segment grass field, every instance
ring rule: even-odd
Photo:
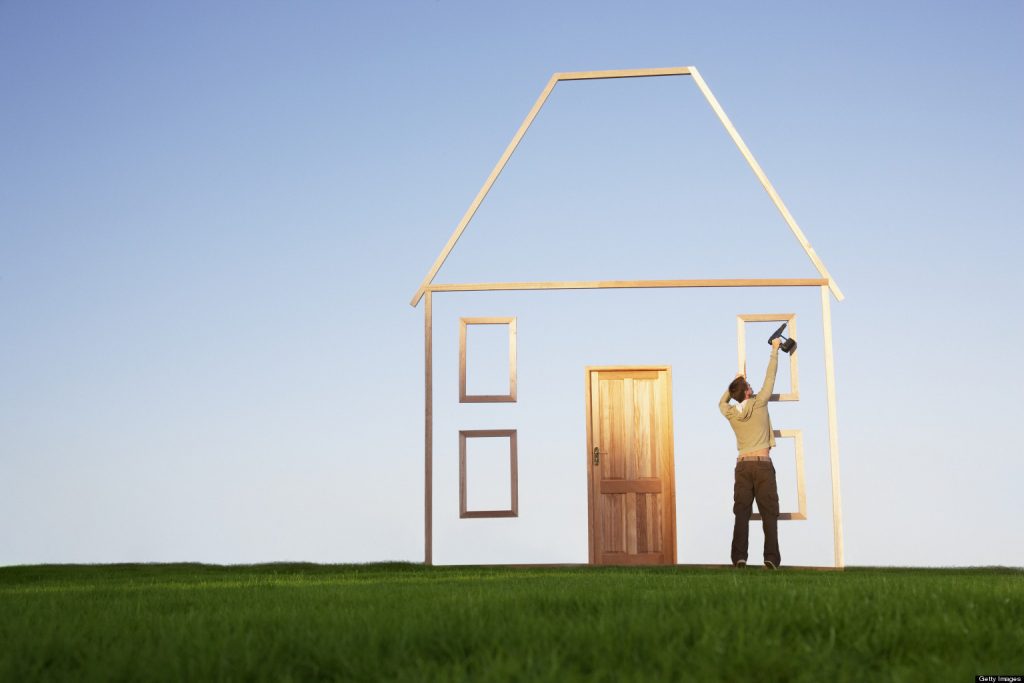
[[[216,566],[180,564],[0,567],[0,680],[259,680],[632,681],[669,680],[972,681],[978,675],[1024,673],[1024,571],[1009,569],[852,569],[842,572],[667,568],[444,568],[405,564]]]

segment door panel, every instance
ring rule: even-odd
[[[675,562],[675,519],[670,372],[668,368],[617,368],[611,369],[589,368],[587,373],[588,423],[588,466],[591,562],[601,564],[667,564]],[[596,463],[592,457],[595,446],[600,452]]]
[[[601,534],[604,541],[604,552],[621,553],[626,552],[626,542],[625,505],[626,493],[606,495],[602,497],[601,524]]]

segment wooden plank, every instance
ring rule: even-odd
[[[625,380],[617,381],[606,381],[602,378],[600,383],[601,389],[601,405],[602,423],[601,438],[611,442],[607,445],[607,453],[601,457],[600,470],[602,479],[623,479],[627,476],[623,454],[626,447],[624,429],[623,384]],[[598,447],[605,446],[599,440]]]
[[[512,402],[517,402],[517,321],[514,316],[509,323],[509,385],[510,391],[509,396]]]
[[[798,509],[798,516],[793,519],[807,520],[806,489],[805,478],[804,455],[802,432],[799,430],[793,430],[796,463],[797,481]]]
[[[797,521],[806,520],[806,515],[798,513],[788,512],[780,512],[777,520],[784,521]]]
[[[601,522],[601,530],[600,539],[601,549],[604,553],[613,552],[625,552],[626,548],[625,515],[625,494],[617,495],[602,496],[600,505],[599,514]]]
[[[588,561],[591,565],[596,563],[595,545],[595,517],[594,482],[595,474],[592,456],[595,438],[593,415],[593,406],[595,402],[592,398],[592,394],[597,390],[598,382],[594,374],[588,367],[585,371],[585,385],[586,423],[587,447],[584,460],[586,464],[587,472],[588,517]]]
[[[644,371],[640,370],[635,371],[627,370],[603,370],[599,372],[599,377],[601,381],[618,380],[632,379],[655,380],[658,378],[658,372],[655,370],[648,370]]]
[[[515,322],[516,318],[514,317],[464,317],[459,320],[466,325],[484,325],[491,324],[495,325],[504,324],[510,324]]]
[[[800,349],[798,347],[789,354],[790,378],[790,392],[784,394],[780,394],[779,401],[793,400],[799,400],[799,375],[798,366]],[[795,313],[790,317],[787,329],[788,337],[798,341],[796,314]]]
[[[493,518],[516,517],[518,516],[516,511],[512,510],[499,510],[487,511],[475,510],[473,511],[467,511],[460,514],[460,518]]]
[[[626,549],[629,554],[634,555],[638,552],[637,499],[637,494],[633,493],[628,493],[624,495],[626,500],[625,507]]]
[[[635,494],[636,499],[637,539],[637,552],[644,553],[653,551],[652,528],[649,499],[653,498],[655,494]]]
[[[657,428],[654,422],[656,412],[654,390],[658,373],[654,373],[653,381],[645,381],[634,378],[632,385],[634,401],[634,416],[633,423],[634,429],[631,449],[634,473],[631,479],[635,481],[658,476],[658,467],[654,461],[659,450],[654,440],[657,433]]]
[[[836,568],[844,568],[841,494],[840,485],[839,455],[834,363],[833,352],[832,327],[829,293],[827,287],[822,287],[821,292],[824,345],[829,433],[829,447],[832,488],[834,546],[834,559]]]
[[[600,482],[600,494],[607,494],[638,493],[662,493],[662,482],[658,479],[640,479],[636,480],[622,479],[605,479]]]
[[[516,398],[511,395],[464,395],[460,397],[460,403],[516,403]]]
[[[690,73],[699,88],[766,191],[774,204],[801,245],[819,273],[828,280],[828,285],[838,301],[842,301],[844,296],[790,213],[779,195],[727,116],[719,103],[695,67],[691,67]]]
[[[682,75],[690,75],[692,67],[666,67],[664,68],[636,69],[571,72],[556,73],[555,78],[560,81],[594,79],[665,76]]]
[[[468,401],[467,386],[467,324],[466,320],[460,318],[459,333],[459,402],[464,403]]]
[[[518,517],[518,460],[517,453],[518,449],[517,442],[517,430],[512,430],[510,437],[510,466],[511,488],[511,516]]]
[[[425,357],[425,449],[424,453],[425,461],[424,528],[425,535],[424,564],[432,565],[432,411],[432,292],[426,292],[424,311]]]
[[[790,322],[796,315],[792,313],[767,313],[763,314],[739,314],[738,317],[741,321],[750,322]],[[787,333],[786,336],[792,336]],[[824,283],[819,282],[819,285]]]
[[[661,529],[662,543],[662,551],[666,562],[673,564],[677,563],[677,544],[674,461],[674,425],[672,403],[672,374],[671,367],[666,367],[662,372],[664,373],[661,400],[658,404],[658,422],[663,441],[659,450],[663,461],[660,472],[662,477],[667,476],[666,499],[662,501],[663,524]]]
[[[516,133],[461,220],[411,300],[410,305],[416,306],[423,294],[427,286],[431,284],[434,278],[489,191],[552,91],[559,79],[553,75],[520,126]]]
[[[459,514],[460,518],[466,517],[468,511],[467,506],[467,436],[464,431],[460,431],[459,436],[459,504],[460,510]]]
[[[484,438],[491,437],[506,437],[511,438],[515,434],[516,430],[512,429],[489,429],[485,430],[461,430],[459,434],[465,434],[467,438],[476,438],[480,437]]]
[[[746,377],[746,354],[745,331],[745,323],[742,315],[737,316],[737,340],[738,362],[738,376]]]
[[[795,287],[828,285],[828,280],[817,278],[785,278],[777,279],[758,278],[754,279],[697,279],[675,280],[615,280],[581,281],[515,282],[495,283],[461,283],[431,284],[425,289],[436,292],[547,290],[655,288],[748,287]]]

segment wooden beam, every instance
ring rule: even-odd
[[[769,313],[765,314],[739,314],[737,317],[741,320],[747,322],[789,322],[795,317],[795,313]],[[825,284],[823,281],[818,284]],[[786,336],[789,336],[788,331]]]
[[[682,75],[690,75],[692,67],[668,67],[666,68],[636,69],[572,72],[555,73],[556,80],[575,80],[642,77]]]
[[[745,379],[747,374],[746,365],[745,323],[742,316],[737,316],[737,339],[738,361],[738,371],[737,376],[743,376]]]
[[[829,280],[820,278],[808,279],[789,278],[791,279],[703,279],[681,280],[620,280],[586,281],[522,282],[490,283],[469,283],[435,284],[427,285],[425,290],[435,292],[496,291],[527,290],[609,289],[648,288],[738,287],[795,287],[828,285]]]
[[[548,83],[520,126],[517,132],[459,223],[443,249],[411,300],[410,305],[416,307],[426,288],[431,283],[458,240],[508,161],[558,81],[557,76],[552,76]]]
[[[772,201],[818,271],[822,276],[828,280],[828,285],[838,301],[842,301],[844,297],[838,286],[832,278],[760,166],[746,145],[696,68],[691,66],[690,74],[734,142],[765,189]]]
[[[585,403],[586,451],[583,458],[587,468],[588,525],[588,562],[592,565],[597,564],[595,540],[595,527],[594,474],[591,456],[597,426],[592,424],[592,408],[596,401],[592,397],[592,391],[596,393],[598,389],[598,384],[596,380],[592,383],[593,368],[587,367],[585,371]]]
[[[432,308],[432,293],[427,290],[425,299],[424,318],[425,349],[425,462],[424,525],[425,538],[424,565],[432,565],[432,456]]]
[[[608,480],[600,482],[600,493],[605,494],[646,493],[662,494],[662,483],[661,479],[656,478],[654,479],[616,480]]]
[[[822,310],[828,414],[830,464],[832,489],[834,544],[834,559],[836,568],[844,568],[844,561],[841,494],[840,485],[839,454],[835,389],[835,378],[832,337],[832,327],[829,288],[822,286],[821,291]]]

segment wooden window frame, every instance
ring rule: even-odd
[[[786,336],[793,339],[797,340],[796,319],[796,313],[774,313],[772,314],[737,314],[738,372],[746,377],[746,342],[745,323],[750,322],[787,322]],[[789,364],[790,386],[790,392],[772,394],[769,400],[782,402],[799,401],[799,384],[798,359],[799,347],[790,354]]]
[[[517,454],[517,429],[501,429],[499,430],[459,430],[459,474],[460,518],[483,518],[518,517],[518,477]],[[511,487],[510,508],[503,510],[467,510],[467,440],[471,438],[500,438],[506,436],[509,440],[510,464],[510,483]]]
[[[804,456],[802,431],[798,429],[774,430],[775,438],[793,438],[795,455],[797,499],[798,511],[794,512],[780,512],[779,520],[807,520],[805,481]],[[751,520],[762,520],[761,515],[756,512],[752,514]]]
[[[515,317],[461,317],[460,321],[459,340],[459,403],[517,403],[517,333]],[[472,395],[467,393],[467,329],[469,325],[503,325],[508,325],[509,333],[509,393],[496,395]]]

